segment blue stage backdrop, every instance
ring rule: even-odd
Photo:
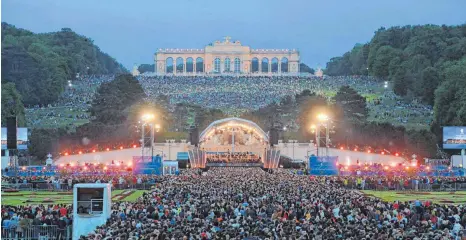
[[[338,157],[336,156],[320,157],[313,155],[309,157],[309,174],[314,175],[338,175],[338,168],[336,164],[338,161]]]
[[[152,157],[152,161],[147,161],[150,157],[143,159],[146,161],[142,161],[142,156],[133,156],[133,174],[147,174],[162,175],[162,157],[157,155],[157,156]]]

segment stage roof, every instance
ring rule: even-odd
[[[218,120],[213,122],[202,132],[201,133],[199,138],[200,142],[201,142],[211,134],[215,131],[216,128],[220,128],[225,126],[225,125],[234,127],[235,126],[240,126],[244,128],[248,128],[255,132],[258,135],[265,141],[268,142],[269,140],[267,133],[262,130],[257,124],[249,120],[244,119],[240,118],[236,118],[232,117],[234,118],[227,118]]]

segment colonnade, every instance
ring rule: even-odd
[[[238,57],[231,57],[227,56],[221,57],[215,57],[212,59],[210,64],[206,63],[202,57],[173,57],[169,56],[164,60],[158,60],[157,65],[162,67],[159,67],[159,73],[185,74],[188,73],[254,73],[279,73],[277,74],[292,72],[290,69],[290,61],[285,57],[281,58],[275,57],[270,60],[266,57],[260,58],[255,57],[250,60],[242,60]],[[170,72],[169,67],[173,67]],[[248,64],[248,68],[244,67]],[[298,68],[295,72],[299,72]],[[188,67],[192,67],[189,70]],[[267,65],[267,67],[263,66]]]

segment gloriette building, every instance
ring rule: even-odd
[[[252,49],[248,46],[244,46],[238,41],[231,41],[231,37],[225,37],[223,41],[217,41],[204,47],[203,49],[158,49],[154,55],[155,67],[155,72],[159,75],[164,75],[171,74],[178,75],[227,74],[238,75],[236,74],[257,75],[297,75],[299,71],[300,58],[298,49]]]

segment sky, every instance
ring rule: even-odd
[[[402,25],[435,24],[457,25],[466,23],[466,0],[392,0],[388,1],[370,0],[234,0],[227,1],[215,0],[175,0],[171,1],[153,0],[124,1],[119,0],[1,0],[1,20],[22,28],[35,32],[47,32],[58,31],[62,28],[67,27],[80,34],[91,38],[100,49],[113,57],[127,68],[131,70],[134,64],[153,63],[153,55],[157,48],[201,48],[216,40],[222,40],[224,36],[229,36],[252,48],[298,48],[301,55],[301,61],[312,67],[324,67],[330,58],[341,55],[352,48],[355,44],[368,42],[378,28]]]

